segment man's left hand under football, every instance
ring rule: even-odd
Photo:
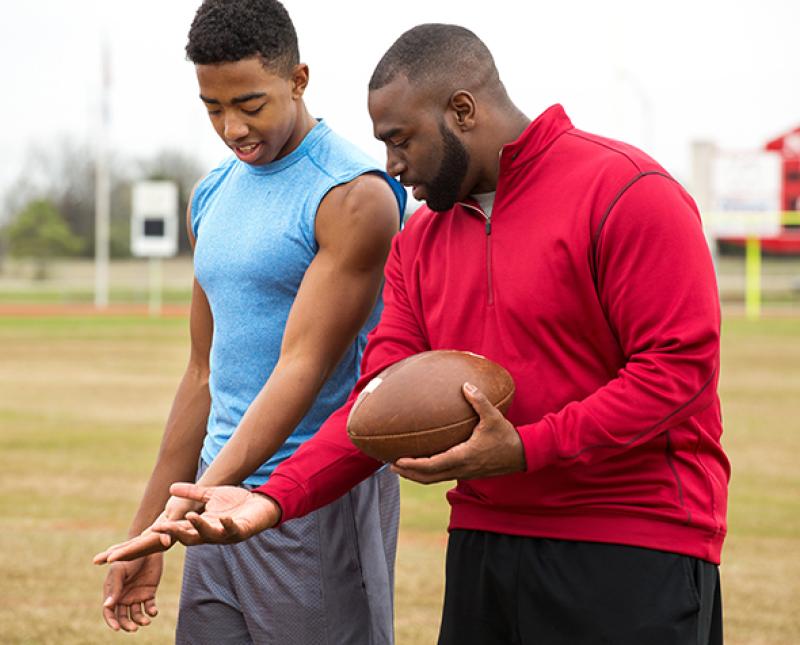
[[[492,405],[482,392],[469,384],[463,384],[464,396],[481,418],[468,440],[432,457],[420,458],[400,458],[392,466],[392,470],[403,477],[424,484],[456,479],[474,479],[525,471],[525,459],[523,445],[517,431],[498,409]]]

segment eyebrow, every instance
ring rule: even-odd
[[[244,103],[257,98],[264,98],[268,95],[263,92],[252,92],[240,96],[234,97],[231,101],[233,105]],[[206,97],[201,94],[199,95],[201,100],[206,103],[219,105],[220,101],[217,99]]]
[[[376,135],[375,134],[375,138],[379,140],[384,142],[400,133],[402,128],[397,127]]]

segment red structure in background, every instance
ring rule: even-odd
[[[782,158],[782,177],[781,206],[783,210],[796,212],[800,211],[800,126],[793,130],[768,142],[764,150],[778,152]],[[761,240],[762,249],[767,252],[779,254],[800,254],[800,223],[784,224],[781,235],[773,238],[765,238]]]

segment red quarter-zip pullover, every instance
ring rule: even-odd
[[[353,447],[346,435],[346,419],[356,394],[382,369],[409,355],[431,349],[460,349],[479,353],[505,366],[516,380],[516,396],[507,416],[522,438],[528,468],[525,473],[459,482],[447,495],[452,508],[450,526],[529,536],[623,544],[681,553],[718,563],[725,531],[729,465],[720,444],[722,428],[717,394],[720,315],[714,271],[695,205],[683,189],[654,161],[634,147],[578,131],[557,104],[546,111],[514,142],[503,148],[492,218],[486,218],[476,203],[459,204],[441,214],[422,207],[395,239],[387,265],[383,316],[369,339],[360,381],[347,403],[258,490],[279,501],[285,522],[333,500],[380,466]]]

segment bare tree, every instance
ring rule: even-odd
[[[23,160],[18,177],[3,196],[0,222],[13,220],[28,204],[36,200],[48,200],[63,218],[70,231],[82,241],[83,255],[94,255],[94,192],[95,170],[94,150],[90,145],[65,137],[53,145],[32,145]],[[185,210],[192,187],[203,174],[203,167],[189,154],[175,150],[161,150],[148,158],[136,161],[117,155],[110,158],[111,192],[111,257],[124,257],[130,254],[131,183],[138,179],[167,179],[175,181],[179,187],[181,213]],[[184,252],[189,250],[189,243],[182,225],[179,250]]]

